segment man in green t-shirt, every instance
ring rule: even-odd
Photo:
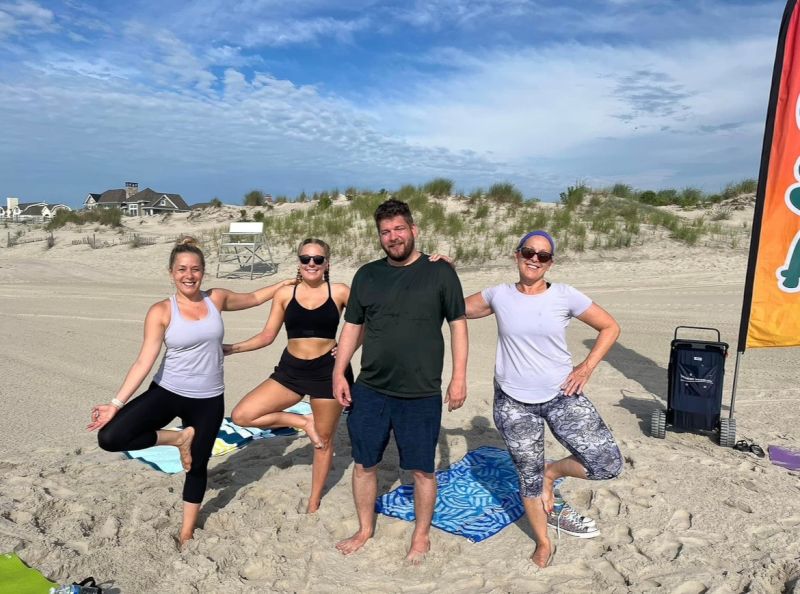
[[[463,293],[456,272],[444,261],[432,262],[414,247],[418,232],[407,203],[388,199],[378,207],[375,214],[381,245],[387,257],[362,266],[354,277],[340,337],[333,376],[334,396],[344,406],[352,406],[347,420],[354,460],[353,493],[360,528],[353,536],[335,545],[344,555],[356,552],[372,536],[377,492],[377,467],[393,431],[398,448],[401,467],[413,472],[416,523],[407,559],[414,564],[421,562],[430,547],[429,535],[437,491],[434,469],[435,450],[441,425],[441,378],[444,354],[443,321],[447,320],[451,331],[452,375],[445,397],[450,411],[461,407],[466,397],[466,369],[468,342]],[[363,343],[361,371],[351,391],[344,373],[362,337]]]

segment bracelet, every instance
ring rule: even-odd
[[[114,397],[111,401],[111,405],[118,409],[118,410],[124,407],[125,403]]]

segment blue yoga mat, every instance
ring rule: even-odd
[[[469,452],[460,460],[447,469],[436,472],[438,490],[432,525],[442,530],[465,537],[472,542],[479,542],[492,536],[524,515],[524,509],[519,490],[518,474],[507,450],[489,446],[484,446]],[[414,509],[413,485],[403,485],[376,499],[376,512],[412,522],[415,518]]]

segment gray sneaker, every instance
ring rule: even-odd
[[[558,511],[553,511],[548,514],[548,525],[556,529],[558,538],[562,532],[569,535],[579,538],[594,538],[600,534],[595,522],[589,518],[585,518],[579,514],[571,507],[566,504]],[[592,523],[586,523],[587,520]]]
[[[574,521],[588,526],[595,527],[596,523],[594,519],[582,515],[561,497],[557,497],[555,500],[554,510],[557,514],[563,510],[563,514],[566,515],[571,516]]]

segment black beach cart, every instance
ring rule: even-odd
[[[657,410],[652,413],[650,431],[651,437],[665,438],[666,426],[693,431],[719,431],[719,445],[731,448],[735,442],[735,420],[731,418],[721,418],[722,395],[725,363],[729,345],[720,341],[720,331],[714,328],[687,326],[677,326],[671,345],[668,372],[667,411]],[[678,338],[678,332],[683,329],[716,332],[717,341]]]

